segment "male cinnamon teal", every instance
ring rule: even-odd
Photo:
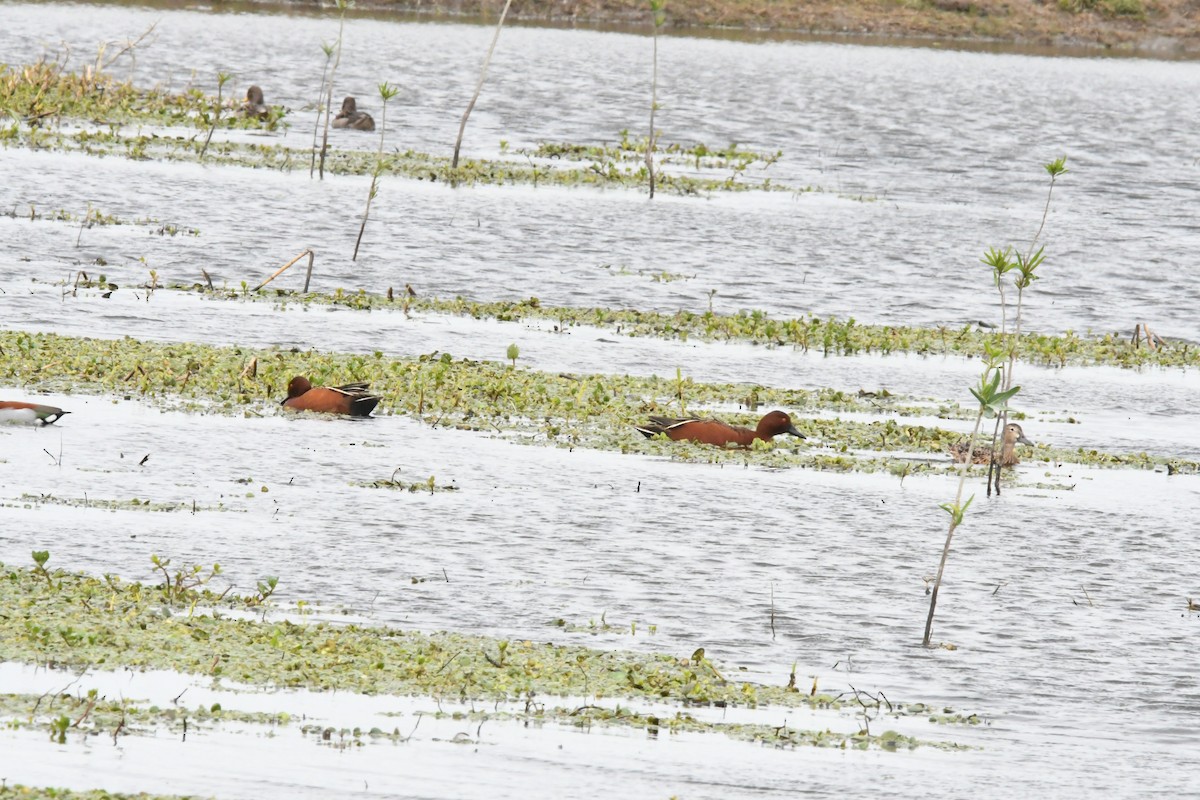
[[[27,424],[49,425],[55,422],[68,412],[54,406],[16,401],[0,401],[0,423]]]
[[[341,110],[336,116],[332,123],[333,128],[348,128],[363,131],[375,131],[375,124],[373,119],[369,114],[357,110],[355,97],[347,96],[343,102]]]
[[[1026,438],[1020,425],[1015,423],[1009,423],[1004,427],[1000,453],[997,459],[997,463],[1002,466],[1010,466],[1020,463],[1014,450],[1017,443],[1033,446],[1034,442]],[[989,446],[976,446],[971,454],[971,462],[975,464],[989,464],[992,459],[993,449]],[[967,460],[968,443],[965,439],[950,446],[950,453],[954,461],[962,462]]]
[[[756,440],[771,441],[774,436],[787,433],[803,439],[807,438],[797,430],[786,412],[775,410],[763,416],[754,429],[732,426],[713,418],[668,418],[657,416],[650,417],[650,423],[635,428],[648,438],[663,433],[673,440],[686,440],[723,447],[733,446],[748,447]]]
[[[247,116],[256,117],[260,119],[266,119],[269,115],[269,108],[265,103],[264,95],[262,90],[258,85],[253,85],[248,88],[246,96],[246,100],[242,107],[242,113]]]
[[[381,398],[368,392],[369,384],[364,382],[353,383],[336,387],[313,387],[307,377],[297,376],[292,378],[288,385],[288,397],[280,403],[285,407],[296,410],[341,414],[358,417],[369,417]]]

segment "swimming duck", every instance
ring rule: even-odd
[[[686,440],[723,447],[731,446],[748,447],[756,440],[771,441],[774,436],[787,433],[803,439],[807,438],[796,429],[786,412],[776,410],[762,416],[755,429],[732,426],[715,419],[685,418],[674,419],[657,416],[651,416],[649,424],[635,428],[648,438],[663,433],[673,440]]]
[[[242,107],[242,113],[247,116],[254,117],[261,119],[266,119],[270,112],[269,107],[265,104],[264,95],[262,90],[258,85],[253,85],[248,88],[246,96],[246,100]]]
[[[48,425],[53,423],[69,412],[53,406],[16,401],[0,401],[0,423],[29,424]]]
[[[373,119],[369,114],[357,110],[355,98],[347,95],[343,102],[341,110],[336,116],[332,123],[333,128],[348,128],[363,131],[375,131],[375,124]]]
[[[357,417],[368,417],[382,398],[368,393],[369,384],[365,382],[353,383],[335,387],[313,387],[307,377],[297,376],[292,378],[288,385],[288,397],[280,402],[284,407],[296,410],[341,414]]]
[[[1003,430],[1001,450],[996,462],[1002,466],[1010,466],[1020,463],[1014,450],[1017,443],[1033,446],[1034,442],[1026,438],[1020,425],[1013,423],[1008,423]],[[991,446],[976,446],[971,454],[971,462],[975,464],[989,464],[992,459],[993,451]],[[949,449],[952,457],[955,462],[967,461],[968,442],[964,440],[951,445]]]

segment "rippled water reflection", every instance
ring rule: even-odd
[[[1193,669],[1198,546],[1191,521],[1200,489],[1192,476],[1025,465],[1026,476],[1058,488],[1024,488],[976,503],[951,559],[936,631],[956,652],[918,647],[927,604],[923,578],[935,570],[950,480],[723,468],[604,453],[527,446],[389,416],[368,422],[267,416],[236,419],[165,412],[117,398],[50,397],[75,413],[53,429],[0,428],[0,560],[25,564],[32,549],[50,548],[54,564],[150,579],[149,554],[221,564],[239,587],[278,573],[283,600],[321,598],[380,623],[688,653],[697,646],[753,679],[783,683],[793,663],[827,687],[854,686],[984,714],[989,727],[949,735],[984,749],[957,754],[783,753],[701,737],[647,743],[640,734],[510,733],[469,752],[425,738],[398,760],[387,745],[316,762],[294,743],[255,739],[279,776],[205,789],[202,769],[241,744],[130,740],[120,755],[48,746],[6,731],[6,748],[31,755],[9,779],[129,788],[127,766],[169,763],[182,782],[168,785],[137,772],[136,788],[318,796],[370,787],[399,796],[558,796],[577,792],[729,797],[768,791],[831,797],[858,791],[957,798],[986,782],[1056,797],[1190,792],[1200,698]],[[423,293],[489,299],[537,296],[547,303],[689,310],[751,308],[913,324],[954,324],[997,315],[979,255],[987,246],[1029,240],[1046,199],[1039,164],[1066,152],[1071,170],[1056,190],[1045,233],[1049,259],[1027,307],[1036,330],[1128,329],[1145,319],[1162,335],[1200,338],[1195,308],[1197,64],[1057,59],[820,44],[756,44],[669,38],[662,43],[664,138],[785,151],[772,177],[825,193],[646,199],[635,192],[488,187],[465,190],[387,178],[358,263],[349,262],[366,180],[126,160],[0,150],[0,243],[0,305],[6,326],[87,335],[454,355],[496,359],[514,339],[532,369],[668,374],[679,366],[697,379],[889,390],[965,403],[974,363],[922,358],[822,359],[786,350],[627,339],[583,328],[557,336],[538,326],[204,301],[160,291],[147,301],[137,288],[154,268],[164,281],[256,282],[306,246],[318,251],[316,287],[379,290],[412,282]],[[302,17],[5,4],[0,43],[9,62],[29,61],[63,41],[88,54],[98,39],[125,40],[159,19],[155,40],[137,52],[137,81],[210,86],[221,69],[294,109],[295,128],[270,140],[302,147],[330,20]],[[627,35],[522,29],[505,32],[466,143],[472,155],[544,140],[597,141],[643,125],[647,40]],[[1036,416],[1031,435],[1064,445],[1198,457],[1200,445],[1191,373],[1025,369],[1022,407]],[[469,26],[350,21],[338,92],[368,97],[385,78],[405,88],[390,146],[447,152],[489,31]],[[95,263],[123,287],[110,298],[65,298],[45,283]],[[101,227],[23,218],[29,207],[84,214],[89,204],[109,215],[158,223]],[[350,481],[388,478],[398,466],[405,480],[453,481],[461,491],[428,495],[352,487]],[[67,508],[43,498],[178,501],[189,509],[167,512]],[[619,630],[569,636],[550,624],[556,617],[583,624],[602,616]],[[162,221],[200,229],[200,236],[158,236]],[[337,145],[372,147],[374,139],[342,133]],[[263,29],[294,46],[263,49]],[[458,779],[464,763],[495,777]],[[690,278],[660,284],[649,276],[664,271]]]

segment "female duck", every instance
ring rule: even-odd
[[[357,110],[355,98],[348,95],[344,100],[341,110],[332,122],[333,128],[348,128],[363,131],[374,131],[375,125],[373,119],[369,114]]]
[[[256,117],[260,119],[267,119],[270,112],[269,108],[265,103],[264,95],[262,90],[258,85],[253,85],[248,88],[246,96],[246,100],[242,107],[242,112],[245,116],[252,117]]]
[[[650,417],[650,423],[635,428],[648,438],[662,433],[672,440],[687,440],[722,447],[736,446],[745,448],[751,446],[755,440],[770,441],[777,435],[787,433],[803,439],[807,438],[797,430],[786,412],[776,410],[762,417],[754,430],[732,426],[715,419],[686,418],[676,419],[654,416]]]
[[[1003,430],[1001,450],[996,460],[1000,466],[1010,466],[1020,463],[1014,450],[1017,443],[1033,446],[1034,442],[1026,438],[1020,425],[1013,423],[1008,423]],[[971,462],[975,464],[988,464],[992,462],[993,451],[990,446],[976,446],[971,454]],[[960,441],[950,446],[950,454],[955,462],[967,461],[968,441]]]

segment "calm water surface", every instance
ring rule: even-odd
[[[876,795],[958,798],[984,784],[1050,797],[1196,795],[1199,695],[1194,667],[1197,617],[1186,612],[1186,596],[1198,597],[1195,477],[1026,464],[1028,487],[976,502],[950,561],[935,636],[959,649],[927,651],[918,646],[927,606],[923,578],[935,571],[950,480],[769,471],[532,446],[387,415],[371,422],[280,417],[268,403],[247,419],[187,415],[112,397],[48,396],[74,413],[52,429],[0,428],[0,561],[24,565],[32,549],[51,549],[53,564],[150,580],[151,552],[183,562],[220,562],[237,587],[279,574],[283,600],[319,599],[377,623],[689,654],[697,646],[754,680],[783,683],[792,666],[829,688],[858,687],[983,715],[989,724],[969,730],[917,726],[913,732],[981,749],[907,754],[779,751],[709,738],[485,725],[476,747],[451,744],[455,732],[429,725],[408,744],[335,751],[284,733],[227,728],[181,742],[166,735],[51,746],[40,737],[5,731],[0,776],[12,782],[249,796],[552,797],[601,794],[699,797]],[[885,388],[936,402],[967,400],[974,362],[909,357],[826,360],[788,350],[630,339],[584,328],[560,336],[541,326],[213,301],[137,288],[154,268],[165,282],[200,280],[201,267],[231,286],[256,283],[306,246],[317,250],[316,288],[380,291],[412,282],[423,294],[670,310],[715,310],[850,316],[864,322],[958,325],[998,314],[979,254],[990,245],[1027,244],[1041,219],[1046,187],[1039,164],[1069,155],[1046,222],[1047,265],[1026,306],[1035,330],[1129,330],[1140,320],[1165,335],[1199,340],[1196,196],[1200,65],[1180,62],[1076,60],[823,44],[758,44],[669,38],[662,42],[661,126],[666,140],[784,151],[771,179],[824,192],[646,200],[639,192],[502,187],[463,189],[385,178],[358,263],[349,260],[368,181],[18,150],[0,150],[0,235],[0,318],[8,328],[144,338],[499,359],[509,341],[521,343],[523,365],[543,370],[662,374],[793,387]],[[263,139],[303,148],[332,19],[44,4],[0,4],[0,60],[22,64],[69,45],[75,67],[91,59],[97,42],[129,40],[157,20],[153,38],[113,69],[142,83],[214,88],[218,70],[292,108],[293,129]],[[474,157],[544,141],[598,142],[644,126],[649,40],[629,35],[520,29],[505,31],[464,147]],[[1200,457],[1193,373],[1024,369],[1027,433],[1060,446]],[[402,86],[387,146],[448,153],[490,31],[470,26],[350,20],[336,92],[369,100],[384,79]],[[41,497],[197,503],[198,513],[76,509]],[[269,695],[336,724],[358,725],[378,707]],[[122,285],[108,301],[88,292],[66,299],[52,283],[83,267]],[[137,224],[80,229],[76,223],[27,219],[29,208],[85,214],[88,206]],[[348,485],[392,476],[456,484],[458,493],[408,494]],[[4,667],[0,691],[47,691],[43,676]],[[592,637],[558,631],[556,617],[583,624],[602,615],[620,629]],[[373,137],[340,132],[336,146],[374,148]],[[199,229],[200,236],[158,236],[163,221]],[[149,698],[168,692],[144,681],[127,690]],[[240,709],[265,701],[247,694],[223,703]]]

